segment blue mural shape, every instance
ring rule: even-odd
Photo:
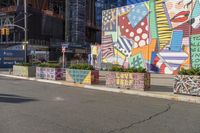
[[[147,1],[149,0],[127,0],[127,5],[138,3]]]
[[[179,30],[174,30],[172,36],[172,38],[170,46],[170,51],[180,52],[182,50],[181,46],[182,48],[182,43],[183,33],[184,35],[183,31]]]
[[[136,5],[135,6],[128,15],[129,22],[131,22],[132,27],[134,27],[148,14],[148,10],[144,3],[140,3]]]

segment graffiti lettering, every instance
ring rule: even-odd
[[[196,68],[200,67],[200,35],[193,35],[191,38],[191,49],[192,63],[192,67]]]

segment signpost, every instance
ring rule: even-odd
[[[62,63],[63,61],[62,65],[63,63],[63,68],[65,68],[65,54],[67,51],[69,44],[65,43],[67,44],[62,44],[62,47],[63,59]]]

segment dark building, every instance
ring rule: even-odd
[[[90,51],[90,45],[96,43],[96,42],[101,43],[101,22],[102,10],[108,9],[116,7],[123,6],[127,4],[133,4],[137,2],[141,2],[146,0],[81,0],[27,0],[28,34],[29,50],[42,51],[49,51],[50,59],[53,60],[57,60],[61,55],[61,43],[68,43],[69,45],[68,51],[67,51],[69,59],[73,59],[75,54],[81,54],[82,57],[87,58],[87,55]],[[24,8],[23,4],[24,0],[0,0],[0,27],[4,29],[7,24],[6,28],[9,28],[9,35],[0,34],[0,49],[22,49],[22,43],[24,40],[24,30],[22,29],[24,26]],[[16,26],[21,26],[21,28]]]
[[[127,5],[127,0],[96,0],[96,25],[97,25],[99,29],[101,29],[102,23],[102,11],[105,10],[109,9],[123,6]],[[101,31],[97,31],[96,36],[96,41],[99,43],[101,43]]]
[[[95,0],[27,0],[28,32],[29,49],[32,50],[50,51],[50,60],[57,60],[61,54],[61,44],[66,42],[70,44],[69,46],[68,53],[70,53],[70,58],[73,58],[74,53],[87,54],[89,50],[90,44],[96,42],[96,33],[99,29],[96,27],[95,10]],[[24,11],[23,0],[0,0],[0,28],[9,28],[9,35],[0,35],[0,49],[20,49],[24,40],[24,32],[22,28],[24,27]]]
[[[41,52],[50,51],[50,55],[51,55],[56,52],[56,48],[54,47],[59,47],[60,43],[63,42],[64,38],[64,1],[42,0],[27,0],[27,18],[28,40],[28,46],[29,46],[28,50],[31,51],[37,51]],[[0,17],[1,25],[0,23],[1,28],[5,27],[9,29],[9,35],[2,35],[1,33],[0,39],[1,37],[0,44],[0,48],[3,49],[21,50],[24,39],[24,29],[23,31],[24,23],[24,5],[23,0],[3,0],[0,4]],[[57,52],[59,57],[60,52]],[[52,56],[50,57],[54,57],[56,56]],[[4,25],[9,25],[7,26]]]

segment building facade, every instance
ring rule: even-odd
[[[74,53],[87,54],[91,43],[95,43],[96,39],[96,31],[99,30],[96,26],[95,15],[95,0],[27,0],[27,12],[28,34],[29,50],[44,51],[50,51],[50,56],[51,60],[58,60],[59,56],[61,56],[61,44],[66,42],[70,44],[68,52],[72,54],[70,58],[72,58]],[[24,27],[24,6],[23,0],[2,0],[0,3],[0,28],[9,28],[9,35],[0,34],[0,49],[22,49],[22,44],[24,40],[24,32],[22,28]]]

